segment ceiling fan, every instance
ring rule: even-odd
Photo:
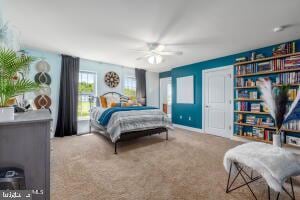
[[[157,43],[147,43],[147,50],[133,50],[135,51],[145,53],[145,55],[137,58],[136,60],[140,60],[147,59],[147,61],[151,64],[158,64],[162,62],[164,56],[178,56],[184,54],[180,51],[164,51],[165,47],[164,45]]]

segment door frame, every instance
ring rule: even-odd
[[[160,88],[159,93],[159,106],[160,110],[164,109],[162,107],[163,104],[162,99],[163,98],[161,94],[162,90],[162,81],[167,80],[169,82],[170,80],[172,86],[172,77],[163,77],[165,78],[160,78],[159,87]],[[172,105],[171,103],[170,110],[171,108],[170,113],[172,113]],[[169,109],[169,106],[168,107]]]
[[[230,117],[230,126],[231,128],[229,133],[225,137],[225,138],[229,138],[233,137],[234,125],[233,127],[234,113],[234,84],[233,80],[234,73],[233,69],[234,69],[233,65],[227,65],[229,66],[218,67],[210,69],[206,69],[202,71],[202,127],[203,133],[207,133],[204,131],[206,130],[205,123],[205,93],[204,95],[205,89],[205,74],[209,72],[211,72],[223,70],[230,69],[230,76],[232,81],[232,85],[230,89],[232,92],[232,94],[230,98],[231,105],[230,106],[231,112],[232,110]]]

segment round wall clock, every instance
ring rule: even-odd
[[[120,81],[120,79],[117,73],[112,71],[108,72],[105,75],[105,81],[106,85],[110,87],[111,88],[113,88],[117,87]]]

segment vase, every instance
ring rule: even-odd
[[[9,121],[14,120],[14,107],[0,107],[0,121]]]
[[[273,145],[277,147],[282,147],[281,142],[281,135],[279,134],[273,134]]]

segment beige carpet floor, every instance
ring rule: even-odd
[[[169,141],[165,141],[165,134],[142,138],[124,143],[120,144],[118,156],[113,154],[114,150],[112,144],[102,136],[95,134],[52,139],[51,170],[51,200],[111,200],[165,200],[188,199],[192,200],[205,199],[217,200],[230,199],[254,199],[246,188],[239,189],[229,194],[224,193],[227,179],[227,174],[224,169],[222,164],[224,153],[229,149],[241,143],[228,139],[176,129],[175,131],[170,131]],[[253,188],[259,199],[267,199],[267,187],[263,180],[252,184]],[[295,190],[297,198],[300,199],[300,177],[295,178]],[[288,199],[286,194],[279,199]]]

